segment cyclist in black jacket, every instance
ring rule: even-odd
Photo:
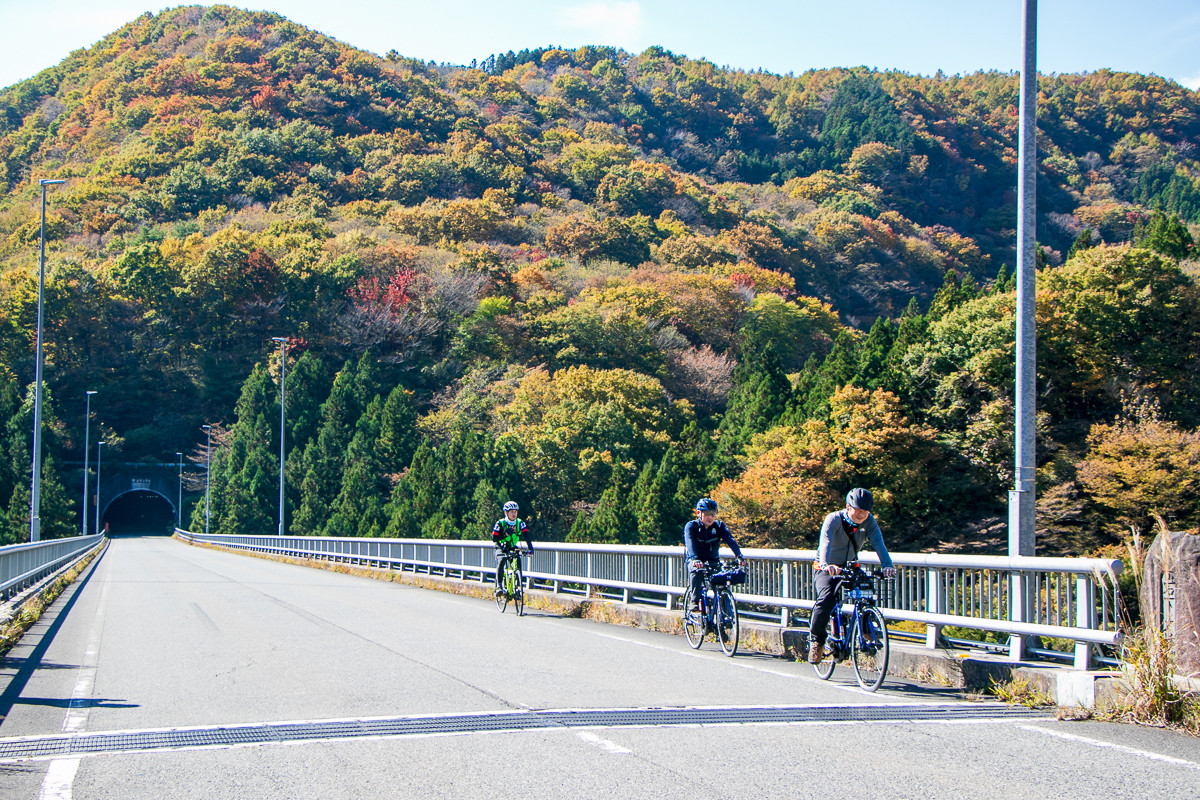
[[[745,567],[746,561],[738,545],[723,522],[716,519],[717,503],[710,498],[701,498],[696,504],[697,519],[689,521],[685,526],[683,532],[685,551],[685,559],[689,566],[693,603],[704,593],[704,568],[720,569],[719,548],[723,541],[736,555],[741,566]]]

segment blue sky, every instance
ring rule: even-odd
[[[609,44],[637,52],[652,44],[722,65],[784,73],[822,67],[863,65],[922,74],[972,72],[979,69],[1017,70],[1020,60],[1022,0],[765,0],[745,4],[710,0],[582,0],[578,2],[471,0],[248,0],[242,7],[270,10],[357,47],[381,54],[393,49],[408,57],[462,64],[492,53],[548,45]],[[1195,0],[1044,0],[1039,5],[1038,67],[1042,72],[1080,72],[1104,68],[1157,74],[1200,89],[1200,3]],[[161,10],[156,3],[143,0],[0,0],[0,88],[30,77],[78,48],[85,48],[143,12]]]

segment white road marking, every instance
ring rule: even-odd
[[[62,729],[63,733],[78,733],[85,730],[90,712],[90,703],[93,693],[101,643],[108,594],[110,583],[104,582],[102,586],[84,655],[79,668],[71,699],[65,714]],[[45,775],[38,800],[72,800],[73,782],[80,762],[79,758],[52,760]]]
[[[71,800],[72,794],[73,781],[80,762],[80,758],[55,760],[50,763],[39,794],[39,800]]]
[[[1082,743],[1101,748],[1112,749],[1147,759],[1176,765],[1195,770],[1200,770],[1200,763],[1193,762],[1165,755],[1074,734],[1050,730],[1041,727],[1029,725],[1020,725],[1019,727],[1024,730],[1034,731],[1064,740]]]
[[[633,751],[620,746],[589,731],[577,731],[578,737],[589,743],[597,746],[609,753],[616,754],[627,754]]]

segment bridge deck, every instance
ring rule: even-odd
[[[1136,787],[1138,794],[1191,799],[1200,776],[1200,749],[1193,740],[1158,731],[1052,720],[1040,712],[964,702],[945,690],[892,680],[876,696],[863,693],[845,677],[821,683],[808,667],[754,654],[728,659],[712,648],[692,652],[681,638],[533,612],[519,619],[479,600],[192,547],[166,538],[114,539],[107,553],[0,665],[0,797],[199,797],[323,798],[520,796],[589,797],[603,793],[656,798],[825,796],[830,772],[853,768],[858,782],[879,797],[944,796],[1017,794],[1034,797],[1099,795]]]

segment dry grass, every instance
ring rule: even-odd
[[[38,620],[44,612],[61,594],[107,546],[107,540],[103,547],[89,554],[39,592],[35,597],[31,597],[22,604],[18,613],[0,627],[0,656],[5,655]]]
[[[1020,676],[1015,676],[1009,681],[997,681],[992,677],[987,693],[1005,703],[1033,708],[1055,706],[1056,702],[1050,695],[1033,685],[1030,679]]]

